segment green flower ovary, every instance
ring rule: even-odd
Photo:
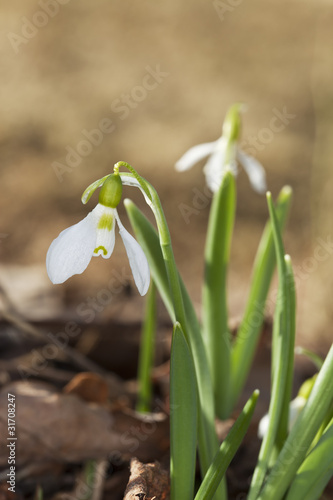
[[[116,208],[120,202],[122,195],[122,182],[119,174],[112,174],[107,177],[101,188],[99,196],[99,203],[107,207]]]
[[[240,112],[242,105],[237,103],[230,107],[228,111],[225,119],[223,125],[223,135],[227,140],[231,142],[235,142],[239,139],[240,133],[241,123]]]

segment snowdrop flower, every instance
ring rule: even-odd
[[[237,162],[241,163],[248,176],[253,189],[260,193],[266,192],[266,178],[264,169],[260,163],[254,158],[246,154],[238,147],[237,142],[239,138],[240,128],[240,113],[242,105],[238,104],[234,104],[229,110],[224,121],[222,131],[222,136],[216,141],[197,145],[191,148],[179,159],[175,165],[176,170],[183,171],[190,169],[194,164],[207,157],[209,157],[204,167],[204,171],[206,178],[206,183],[213,193],[219,190],[225,170],[229,170],[236,176],[238,171]]]
[[[82,198],[83,203],[87,202],[95,190],[101,186],[98,204],[83,220],[61,232],[57,238],[53,241],[47,253],[46,264],[49,278],[55,284],[62,283],[75,274],[81,274],[87,267],[92,257],[101,256],[106,259],[110,257],[113,251],[115,243],[115,226],[118,226],[119,232],[125,247],[136,285],[141,295],[145,295],[148,289],[150,281],[150,272],[147,260],[141,247],[124,227],[121,222],[116,208],[121,200],[122,192],[122,184],[138,185],[130,179],[127,183],[125,176],[123,182],[118,172],[101,179],[87,188]]]

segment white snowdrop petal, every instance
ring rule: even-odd
[[[61,232],[57,238],[52,242],[47,253],[46,262],[47,272],[50,279],[54,284],[58,284],[62,283],[75,274],[81,274],[87,267],[91,259],[96,242],[96,222],[94,217],[91,212],[85,219]]]
[[[304,397],[300,396],[298,396],[290,402],[289,409],[289,417],[288,426],[289,432],[294,425],[299,415],[303,409],[307,401]]]
[[[94,257],[101,256],[106,259],[110,257],[113,251],[115,244],[115,220],[114,209],[98,204],[92,212],[92,215],[96,218],[97,222],[96,237],[96,244],[93,253]]]
[[[198,162],[207,156],[213,153],[216,147],[218,140],[213,142],[200,144],[195,146],[191,148],[176,162],[175,167],[176,171],[185,171],[191,168],[194,164]]]
[[[141,296],[146,294],[148,290],[150,282],[150,271],[147,259],[140,245],[139,244],[124,227],[119,219],[117,214],[117,221],[119,228],[119,232],[123,241],[129,261],[135,282]]]
[[[265,171],[262,165],[253,157],[246,154],[238,148],[237,155],[239,160],[247,174],[249,178],[251,184],[254,190],[260,193],[264,193],[267,189],[266,180],[266,176]]]
[[[259,439],[263,439],[266,434],[268,430],[269,421],[269,417],[268,414],[265,414],[261,419],[258,426],[258,437]]]
[[[225,152],[221,149],[217,149],[209,158],[204,168],[205,178],[206,176],[206,182],[210,190],[214,192],[218,191],[222,181],[224,169]]]
[[[97,230],[97,236],[95,248],[93,252],[93,257],[101,256],[106,259],[110,257],[113,252],[115,244],[115,233],[114,222],[111,231],[105,229],[101,230]]]
[[[298,396],[290,402],[289,406],[288,427],[288,431],[290,432],[307,401],[304,397]],[[260,421],[258,427],[258,438],[263,439],[266,434],[268,430],[269,420],[269,415],[265,414]]]

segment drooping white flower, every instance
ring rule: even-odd
[[[237,162],[241,163],[248,176],[253,189],[260,193],[266,192],[266,177],[264,167],[254,158],[244,153],[237,145],[240,129],[240,114],[241,106],[237,104],[230,107],[223,125],[222,136],[216,141],[197,145],[191,148],[176,162],[175,167],[177,171],[184,171],[189,169],[202,159],[209,157],[204,167],[206,182],[211,191],[215,192],[219,189],[225,171],[230,170],[236,176],[238,172]]]
[[[115,226],[118,225],[120,235],[124,244],[136,286],[142,296],[147,292],[150,281],[150,272],[147,260],[141,247],[125,228],[120,221],[116,207],[120,202],[122,191],[122,182],[118,174],[113,174],[104,178],[102,182],[93,187],[89,193],[88,199],[96,188],[102,186],[99,197],[99,203],[82,221],[62,231],[52,243],[47,253],[46,262],[47,270],[50,280],[55,284],[62,283],[75,274],[81,274],[87,267],[92,257],[101,255],[105,259],[109,258],[113,251],[115,243]]]

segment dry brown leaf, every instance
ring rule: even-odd
[[[92,403],[87,403],[74,394],[58,394],[53,387],[39,382],[16,382],[4,387],[0,393],[0,408],[7,408],[8,392],[16,396],[16,406],[17,466],[45,461],[54,462],[79,462],[89,459],[99,459],[106,458],[112,463],[128,460],[135,454],[143,460],[152,460],[161,456],[166,450],[168,446],[168,419],[162,416],[143,417],[132,412],[118,412],[111,414],[105,407]],[[0,414],[0,466],[5,466],[7,462],[7,423],[5,412]]]
[[[163,470],[158,462],[146,464],[141,463],[136,457],[131,460],[131,472],[129,481],[125,493],[124,500],[169,500],[170,492],[170,487],[169,474],[167,471]]]
[[[63,392],[66,394],[76,394],[82,399],[88,402],[93,402],[101,404],[105,404],[108,400],[108,385],[106,381],[99,375],[95,373],[89,372],[83,372],[74,376],[72,380],[64,387]]]

